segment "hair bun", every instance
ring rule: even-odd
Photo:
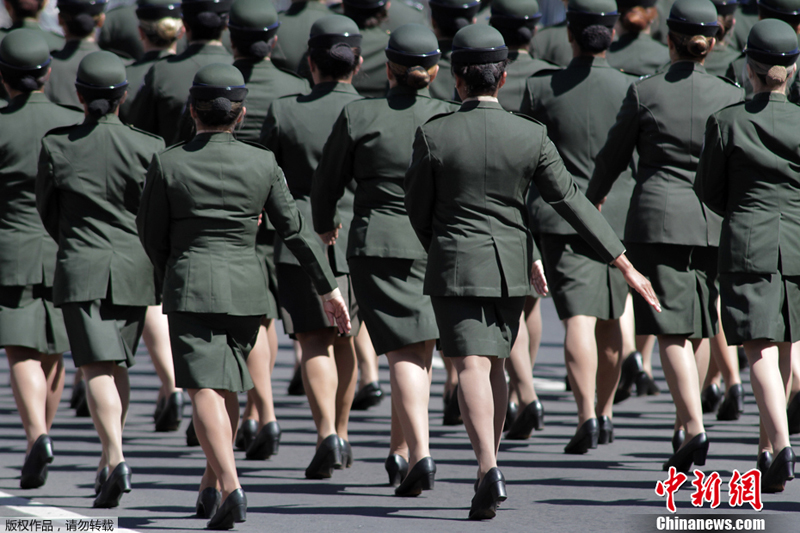
[[[776,87],[785,83],[788,77],[788,73],[786,67],[779,65],[773,65],[768,71],[765,77],[767,84],[771,87]]]
[[[251,43],[249,49],[249,55],[255,57],[263,59],[269,54],[271,47],[267,42],[262,40]]]
[[[104,98],[103,98],[93,100],[87,104],[88,109],[90,114],[96,116],[102,116],[108,114],[111,109],[111,105],[110,101]]]
[[[26,75],[19,78],[18,83],[18,87],[24,91],[22,92],[30,92],[35,91],[39,89],[39,85],[35,77],[30,75]]]
[[[93,31],[95,27],[95,21],[93,16],[87,13],[78,13],[73,16],[71,22],[69,25],[72,32],[81,35],[87,35]],[[73,27],[76,31],[73,31]]]
[[[218,111],[223,112],[226,114],[230,112],[232,108],[232,103],[228,98],[222,97],[217,97],[211,101],[211,109],[214,111]]]
[[[694,56],[699,58],[704,57],[709,53],[710,47],[710,38],[707,38],[701,35],[696,35],[691,38],[687,44],[687,48],[690,54]]]
[[[349,65],[353,65],[355,61],[355,56],[350,46],[344,43],[337,43],[331,48],[329,53],[332,59],[345,63]]]
[[[196,15],[196,20],[203,26],[210,29],[218,28],[222,26],[224,22],[222,17],[217,13],[209,11],[203,11]]]

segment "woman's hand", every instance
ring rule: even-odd
[[[597,208],[599,212],[602,212],[602,206],[605,202],[607,198],[608,197],[604,197],[596,204],[596,208]]]
[[[320,238],[325,245],[331,245],[335,244],[335,243],[338,238],[338,233],[340,228],[342,228],[341,223],[338,227],[333,230],[329,231],[325,233],[319,234]]]
[[[532,266],[530,277],[530,281],[537,293],[542,296],[546,296],[549,290],[544,272],[543,265],[541,260],[536,260]]]
[[[338,327],[340,334],[348,334],[351,329],[351,324],[347,306],[342,297],[338,288],[335,288],[333,291],[321,296],[323,303],[323,308],[329,320],[331,326]]]
[[[638,272],[623,253],[611,263],[618,268],[623,274],[628,285],[636,290],[656,311],[660,313],[662,309],[649,280]]]

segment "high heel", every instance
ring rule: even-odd
[[[235,442],[235,446],[238,450],[247,451],[255,440],[258,432],[258,423],[253,419],[244,419],[242,422],[237,432]]]
[[[397,454],[390,454],[385,461],[385,469],[389,477],[389,485],[395,487],[401,484],[401,483],[408,473],[409,465],[405,458]]]
[[[155,432],[171,432],[179,429],[182,418],[184,399],[181,391],[177,391],[167,396],[163,409],[156,420],[155,427]]]
[[[619,403],[630,397],[631,393],[631,389],[636,380],[644,370],[642,356],[638,351],[633,351],[623,362],[620,375],[620,379],[614,399],[614,404]]]
[[[251,443],[246,452],[246,458],[250,460],[265,460],[278,453],[281,435],[281,430],[276,420],[264,425],[258,433],[257,437]]]
[[[109,470],[107,466],[97,471],[94,485],[94,489],[95,495],[98,495],[101,489],[103,484],[105,483],[108,478]]]
[[[712,413],[716,411],[723,399],[724,394],[716,384],[712,383],[701,392],[701,405],[703,414]]]
[[[380,404],[383,398],[383,392],[378,381],[367,384],[356,393],[351,408],[353,410],[368,410],[369,408]]]
[[[342,465],[342,452],[340,440],[337,434],[332,434],[325,438],[320,444],[311,462],[304,473],[307,479],[324,479],[332,477],[332,470]]]
[[[345,439],[339,438],[342,457],[342,462],[341,466],[335,467],[333,468],[337,469],[341,469],[350,468],[353,463],[353,455],[352,448],[349,442],[344,440]]]
[[[800,433],[800,393],[796,393],[790,402],[787,411],[789,434],[792,435]]]
[[[46,433],[37,438],[26,457],[22,469],[20,481],[20,487],[23,489],[31,489],[40,487],[44,485],[47,479],[48,471],[47,465],[53,462],[54,458],[52,440]]]
[[[154,422],[155,422],[160,418],[161,414],[162,413],[166,402],[166,399],[167,398],[163,397],[159,399],[158,398],[154,412],[153,417]]]
[[[655,382],[653,378],[643,371],[639,375],[636,380],[637,396],[650,396],[659,395],[661,391],[657,384]]]
[[[107,480],[102,484],[101,489],[94,501],[93,507],[98,508],[113,508],[118,506],[123,493],[127,493],[131,492],[131,470],[125,462],[120,462],[110,474]]]
[[[443,398],[444,402],[443,425],[448,426],[453,426],[463,424],[463,421],[461,416],[457,393],[458,391],[458,386],[457,384],[449,396],[445,395]]]
[[[757,468],[762,473],[762,477],[766,474],[770,467],[772,463],[773,459],[772,454],[768,451],[762,451],[757,458]]]
[[[720,421],[729,421],[738,420],[744,411],[744,390],[741,384],[736,384],[731,386],[728,390],[724,400],[721,404],[717,412],[717,419]]]
[[[225,530],[232,529],[235,523],[242,523],[246,521],[247,498],[243,490],[239,488],[230,493],[214,515],[212,519],[207,523],[207,529],[216,530]]]
[[[221,501],[221,493],[213,487],[208,487],[199,492],[196,504],[196,516],[199,518],[210,518],[214,516],[219,508]]]
[[[774,493],[784,491],[786,481],[794,479],[794,471],[795,455],[792,450],[791,446],[787,446],[773,458],[772,462],[767,471],[761,478],[761,493]]]
[[[487,472],[480,484],[473,498],[469,514],[469,519],[476,520],[490,519],[496,517],[496,510],[499,503],[507,500],[507,493],[505,483],[505,478],[498,468],[494,467]]]
[[[673,434],[671,443],[672,445],[673,453],[677,452],[680,448],[684,441],[686,436],[684,429],[677,429]]]
[[[599,427],[597,418],[590,418],[581,425],[564,450],[566,454],[585,454],[589,449],[593,449],[597,447],[599,436]]]
[[[185,432],[186,439],[186,443],[187,447],[196,447],[201,445],[198,438],[194,427],[193,420],[191,420]]]
[[[544,427],[544,413],[542,403],[537,399],[527,405],[519,414],[507,432],[505,438],[511,440],[524,440],[530,438],[531,434],[533,430],[542,430]]]
[[[610,417],[605,416],[601,416],[598,420],[599,424],[598,433],[598,443],[603,445],[608,444],[614,441],[614,428],[613,423]]]
[[[513,423],[517,418],[519,414],[519,405],[515,402],[509,401],[507,406],[506,417],[505,415],[504,426],[503,431],[508,431]]]
[[[436,466],[434,460],[430,457],[425,457],[416,463],[402,482],[395,490],[395,496],[408,497],[417,496],[424,490],[433,490],[435,480]]]
[[[666,461],[663,465],[663,470],[667,472],[672,465],[680,472],[689,472],[693,463],[698,466],[705,465],[709,444],[706,433],[700,433],[687,442]]]

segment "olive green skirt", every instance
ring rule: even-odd
[[[469,355],[495,356],[501,358],[508,358],[518,332],[521,314],[523,310],[526,297],[452,297],[430,296],[440,334],[439,345],[445,357],[463,357]]]
[[[176,387],[191,389],[205,388],[238,392],[247,391],[254,386],[247,367],[247,358],[256,340],[262,316],[233,316],[227,314],[172,312],[168,314],[170,340],[172,348]]]
[[[376,353],[383,354],[419,342],[436,339],[439,335],[435,317],[429,296],[423,294],[423,283],[427,260],[372,257],[351,257],[348,261],[353,286],[359,307],[359,315],[368,328]]]
[[[78,367],[91,363],[112,361],[130,368],[135,364],[134,357],[143,330],[146,311],[146,306],[130,306],[116,305],[104,299],[87,302],[65,303],[61,305],[65,324],[69,338],[74,364]]]
[[[63,318],[62,311],[54,306],[52,300],[52,288],[39,284],[27,286],[0,286],[0,347],[9,346],[19,346],[36,350],[41,353],[51,354],[62,353],[69,350],[69,341]]]
[[[749,340],[765,339],[775,342],[796,342],[800,340],[800,276],[783,276],[779,273],[768,274],[722,273],[719,276],[722,325],[729,345],[739,345]]]
[[[293,338],[298,333],[305,333],[336,326],[331,325],[324,311],[321,300],[310,278],[300,266],[287,264],[278,264],[276,268],[281,309],[281,317],[283,321],[285,332]],[[360,324],[358,316],[358,305],[351,284],[349,274],[336,277],[337,284],[348,308],[351,320],[351,332],[347,335],[355,337],[358,333]]]
[[[628,286],[621,272],[615,267],[604,262],[584,239],[577,235],[541,234],[541,242],[543,259],[548,283],[559,318],[563,320],[576,316],[588,316],[603,320],[617,319],[623,314],[628,291]]]
[[[717,247],[701,247],[667,244],[628,243],[626,253],[635,268],[649,279],[662,308],[662,313],[657,313],[636,291],[632,292],[637,335],[678,335],[693,339],[710,338],[718,332],[718,316],[716,305],[718,290],[716,285],[717,267]]]

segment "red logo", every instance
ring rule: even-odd
[[[763,506],[761,499],[761,472],[755,468],[741,475],[738,470],[734,470],[728,485],[729,496],[728,503],[730,507],[739,507],[748,502],[756,512],[762,510]],[[696,488],[691,496],[691,504],[696,507],[702,507],[706,501],[710,504],[711,509],[716,508],[721,504],[721,489],[722,481],[717,471],[706,476],[701,470],[694,470],[694,480],[691,484]],[[678,472],[675,467],[670,467],[667,480],[656,482],[655,492],[659,497],[667,496],[666,507],[671,512],[676,512],[675,500],[674,495],[689,478],[686,474]]]

